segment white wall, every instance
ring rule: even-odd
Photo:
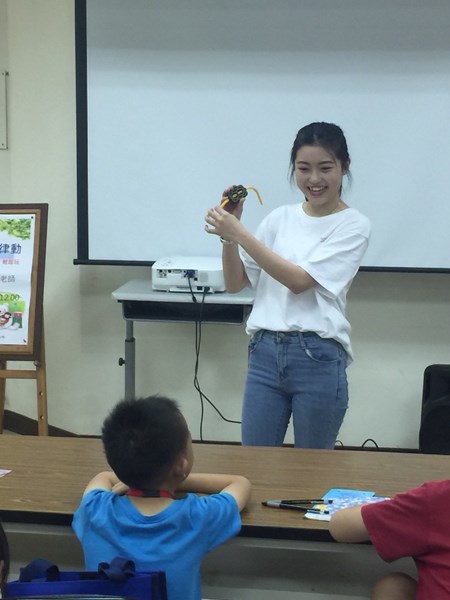
[[[102,420],[108,409],[124,394],[123,369],[116,364],[123,351],[125,326],[119,305],[111,299],[111,292],[128,280],[149,275],[147,268],[74,266],[72,261],[76,253],[76,190],[74,40],[73,1],[68,0],[0,0],[0,66],[9,70],[9,150],[0,151],[0,197],[2,202],[24,203],[49,202],[49,221],[45,292],[45,325],[49,418],[50,424],[81,434],[98,434]],[[367,438],[374,438],[379,445],[393,447],[416,447],[420,416],[423,370],[430,363],[450,363],[450,297],[449,274],[428,274],[361,273],[356,279],[349,297],[348,314],[353,326],[355,362],[349,369],[351,406],[340,435],[343,444],[359,445]],[[139,323],[135,328],[137,343],[137,367],[136,390],[139,395],[160,392],[176,397],[181,403],[194,437],[198,439],[200,411],[198,395],[192,385],[194,362],[194,325]],[[203,389],[227,418],[238,419],[246,368],[246,336],[241,326],[204,325],[199,377]],[[36,418],[35,385],[31,382],[9,380],[7,384],[7,409]],[[213,410],[206,407],[204,439],[240,440],[239,426],[222,422]]]
[[[6,24],[7,19],[6,2],[5,0],[0,0],[0,71],[6,70],[8,63],[7,29]],[[4,202],[8,200],[10,196],[10,166],[9,153],[4,150],[0,150],[0,201]]]

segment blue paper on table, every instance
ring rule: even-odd
[[[356,505],[382,501],[389,498],[376,496],[374,491],[369,491],[340,488],[331,488],[323,497],[324,500],[332,500],[332,503],[316,504],[313,506],[314,510],[323,510],[324,512],[314,512],[306,511],[305,518],[324,521],[329,521],[333,513],[343,508]]]

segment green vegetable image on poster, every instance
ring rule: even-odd
[[[23,240],[29,240],[31,235],[31,218],[20,218],[18,219],[0,219],[0,231],[4,231],[8,234],[15,237],[19,238]]]

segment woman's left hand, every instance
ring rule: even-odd
[[[238,235],[243,226],[235,215],[231,214],[218,206],[209,209],[205,217],[205,232],[216,235],[230,241],[237,242]]]

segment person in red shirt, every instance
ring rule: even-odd
[[[341,542],[353,543],[371,541],[381,558],[388,562],[404,557],[412,557],[417,568],[418,581],[403,573],[392,573],[384,577],[376,583],[372,593],[372,600],[442,600],[450,598],[450,520],[448,514],[450,499],[450,479],[442,481],[431,481],[402,493],[389,500],[346,508],[335,513],[330,520],[330,532],[333,538]]]

